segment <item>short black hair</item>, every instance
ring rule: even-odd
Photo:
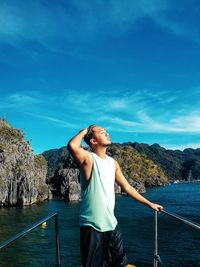
[[[91,142],[90,141],[93,136],[93,132],[94,134],[93,129],[96,125],[94,124],[92,125],[91,125],[87,128],[88,130],[86,135],[84,136],[84,140],[88,146],[89,145],[91,148]]]

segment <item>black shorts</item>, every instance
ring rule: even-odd
[[[127,263],[127,258],[124,249],[120,230],[117,225],[113,231],[100,232],[89,226],[84,226],[80,228],[80,241],[81,255],[82,267],[125,267]]]

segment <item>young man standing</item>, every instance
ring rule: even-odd
[[[68,147],[69,149],[79,164],[81,175],[81,193],[80,222],[80,235],[81,257],[83,267],[117,267],[126,266],[127,262],[120,231],[117,224],[117,221],[114,215],[115,198],[114,183],[117,182],[128,195],[138,201],[157,211],[161,211],[163,208],[162,206],[149,201],[137,192],[128,182],[123,175],[119,165],[116,160],[106,155],[106,151],[111,142],[109,135],[105,130],[105,129],[96,125],[92,125],[87,128],[82,130],[68,142]],[[91,147],[92,152],[87,151],[80,147],[83,139]]]

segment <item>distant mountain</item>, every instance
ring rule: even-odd
[[[130,146],[124,145],[114,144],[109,147],[107,152],[111,156],[115,158],[119,163],[122,169],[124,175],[130,183],[135,187],[141,192],[145,192],[145,187],[158,186],[168,183],[168,179],[160,167],[151,160],[147,158],[147,156],[140,154],[137,150]],[[67,147],[63,147],[59,149],[54,149],[46,151],[42,154],[48,162],[48,176],[47,180],[49,184],[54,195],[61,195],[65,199],[69,201],[74,200],[79,200],[80,198],[79,171],[78,167],[72,156],[68,151]],[[116,193],[121,193],[120,187],[115,185]]]
[[[162,147],[158,144],[149,145],[135,142],[136,143],[127,142],[129,143],[123,143],[123,145],[132,147],[136,149],[140,153],[146,156],[160,166],[165,173],[171,181],[178,180],[183,180],[187,181],[196,180],[200,179],[200,148],[195,149],[189,148],[182,151],[178,150],[172,150],[166,149]]]
[[[0,118],[0,206],[25,205],[51,198],[52,192],[54,196],[61,196],[68,201],[80,201],[79,167],[72,156],[66,147],[48,150],[39,155],[33,155],[29,142],[24,139],[24,135],[21,131],[10,126],[5,120]],[[183,151],[177,150],[169,150],[162,147],[158,144],[150,145],[139,143],[112,144],[108,149],[107,153],[118,161],[124,175],[131,185],[135,187],[140,193],[145,192],[145,187],[152,187],[164,185],[171,181],[180,180],[191,181],[200,179],[200,149],[194,149],[188,148]],[[115,184],[115,193],[123,193],[120,187]]]
[[[140,153],[135,149],[131,146],[127,146],[122,144],[112,144],[108,149],[108,154],[109,154],[118,161],[123,173],[126,178],[130,183],[130,180],[134,181],[145,186],[145,187],[158,186],[165,184],[168,182],[168,178],[163,171],[162,168],[150,159],[147,156]]]

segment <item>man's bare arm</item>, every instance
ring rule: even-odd
[[[118,161],[115,161],[116,171],[115,179],[116,181],[128,195],[136,200],[153,209],[157,211],[161,211],[163,208],[162,206],[151,202],[145,198],[140,194],[138,193],[136,189],[131,186],[123,175],[119,165],[117,162]]]
[[[89,152],[85,150],[81,147],[81,144],[82,140],[87,133],[87,128],[82,130],[68,142],[67,146],[70,151],[78,162],[78,163],[82,165],[83,164],[86,162],[89,155]]]

